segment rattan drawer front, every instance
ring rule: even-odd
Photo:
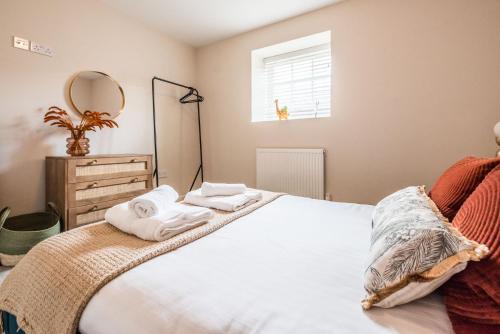
[[[149,181],[149,175],[142,175],[140,176],[132,176],[120,178],[111,179],[107,179],[92,181],[78,183],[70,185],[70,190],[76,190],[74,191],[85,190],[102,187],[121,184],[130,183],[130,184],[142,181]]]
[[[83,176],[90,176],[108,174],[113,174],[126,172],[130,172],[145,171],[146,169],[146,162],[137,162],[135,163],[128,163],[114,164],[102,165],[80,166],[76,167],[75,175],[78,177]]]
[[[68,207],[74,207],[82,206],[131,196],[137,196],[151,189],[152,184],[150,175],[144,175],[140,176],[133,176],[121,178],[94,181],[72,184],[68,184]]]
[[[105,213],[108,209],[102,209],[104,210],[100,210],[92,212],[81,214],[76,216],[76,226],[86,225],[87,224],[97,222],[104,220]]]
[[[104,220],[104,215],[107,209],[115,205],[131,200],[134,196],[116,200],[101,202],[96,204],[73,208],[68,209],[68,220],[67,225],[69,229],[100,221]]]
[[[147,181],[139,182],[134,184],[111,186],[111,190],[117,192],[110,195],[92,197],[76,200],[76,192],[70,197],[69,206],[70,208],[75,207],[79,207],[93,204],[97,204],[102,202],[125,198],[130,197],[136,197],[141,195],[151,190],[151,188],[147,186]],[[120,191],[116,190],[120,187]],[[137,187],[138,189],[134,189]]]
[[[116,178],[128,176],[133,176],[151,174],[151,156],[138,156],[136,157],[99,158],[91,159],[80,159],[70,160],[68,163],[68,183],[76,183],[96,180]]]
[[[132,191],[142,190],[146,189],[146,181],[139,181],[141,182],[128,183],[102,187],[88,189],[82,190],[77,190],[75,193],[76,197],[76,201],[78,201],[90,199],[103,197],[113,195],[118,195],[123,193],[134,192]]]

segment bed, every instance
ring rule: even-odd
[[[323,201],[262,191],[263,199],[235,213],[218,213],[206,224],[162,242],[148,242],[124,233],[107,223],[92,224],[51,238],[39,244],[12,270],[0,287],[0,309],[6,334],[17,333],[16,314],[22,328],[55,328],[64,330],[28,330],[35,333],[97,334],[104,333],[398,333],[453,333],[449,314],[458,333],[486,332],[497,333],[497,328],[489,317],[498,305],[485,309],[488,292],[494,291],[498,254],[494,237],[498,231],[498,206],[485,207],[484,203],[498,203],[499,159],[466,157],[449,168],[438,180],[428,196],[423,187],[408,187],[386,197],[376,206]],[[411,207],[428,212],[415,211],[420,220],[411,219],[411,224],[424,224],[423,218],[430,216],[424,225],[437,236],[447,233],[460,241],[466,248],[454,247],[433,254],[432,269],[418,273],[421,278],[438,267],[444,270],[430,278],[443,277],[454,268],[453,263],[475,260],[474,270],[465,270],[442,287],[447,307],[437,293],[388,309],[374,308],[364,312],[360,303],[365,294],[367,260],[387,248],[369,247],[374,240],[371,229],[380,238],[380,228],[392,231],[395,222],[404,222],[397,234],[402,241],[388,245],[404,245],[413,231],[403,219]],[[488,280],[477,281],[477,272],[493,278],[491,288]],[[440,239],[437,248],[443,250],[451,238]],[[108,265],[101,273],[87,263]],[[417,194],[419,201],[410,196],[397,197],[408,192]],[[405,285],[410,294],[417,292],[411,284]],[[404,252],[412,254],[412,247],[403,248]],[[495,253],[486,258],[488,247]],[[474,280],[470,286],[463,277]]]
[[[79,330],[82,334],[127,333],[392,333],[453,333],[443,302],[437,294],[391,309],[362,310],[360,302],[364,294],[362,279],[363,266],[368,250],[373,206],[322,201],[286,195],[235,221],[221,229],[192,243],[142,264],[116,278],[95,294],[86,307],[79,323]]]

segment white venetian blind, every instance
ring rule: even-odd
[[[290,119],[325,117],[330,116],[331,102],[331,48],[329,43],[262,59],[264,63],[265,106],[264,120],[273,120],[277,118],[274,100],[278,99],[280,109],[287,105]]]

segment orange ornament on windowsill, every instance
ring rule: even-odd
[[[274,100],[276,107],[276,113],[278,117],[279,120],[287,120],[289,115],[288,111],[287,106],[284,106],[284,107],[280,109],[278,105],[278,99],[276,99]]]
[[[71,137],[67,138],[67,151],[65,152],[73,156],[84,156],[89,153],[89,139],[85,137],[85,131],[96,131],[96,128],[102,129],[102,128],[107,127],[111,128],[118,127],[118,125],[115,121],[108,119],[103,119],[103,116],[108,116],[111,114],[104,112],[99,112],[85,111],[79,124],[75,126],[73,122],[65,110],[54,106],[49,108],[49,110],[44,117],[44,122],[54,126],[65,128],[70,131]]]

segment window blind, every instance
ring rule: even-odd
[[[264,67],[264,77],[266,106],[263,120],[273,120],[277,118],[274,100],[278,99],[280,109],[287,105],[290,119],[325,117],[330,116],[331,102],[331,49],[329,43],[263,59]]]

